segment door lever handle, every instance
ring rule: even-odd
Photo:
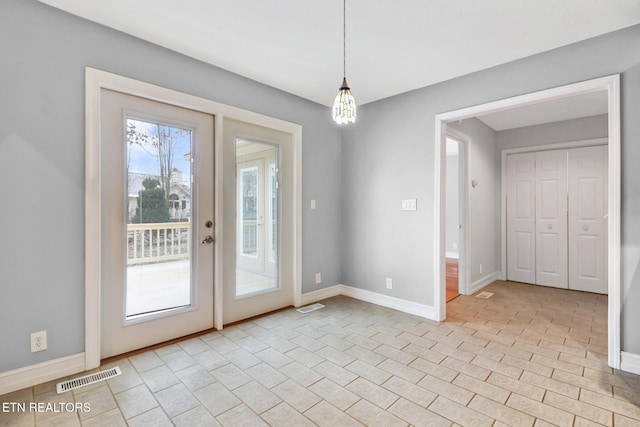
[[[215,242],[215,240],[212,236],[208,235],[202,240],[202,244],[211,244]]]

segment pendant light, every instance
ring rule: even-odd
[[[336,97],[333,104],[333,120],[339,124],[346,124],[355,122],[356,118],[356,105],[355,100],[346,81],[346,0],[343,0],[343,79],[342,84]]]

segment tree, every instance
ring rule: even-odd
[[[127,140],[130,145],[136,144],[143,148],[146,152],[155,158],[157,162],[160,181],[159,184],[164,191],[166,200],[169,196],[171,191],[171,180],[173,171],[174,151],[174,141],[189,135],[189,131],[169,126],[156,123],[154,124],[148,134],[141,131],[136,128],[135,124],[129,121],[127,128]]]
[[[160,188],[160,182],[156,179],[150,178],[146,178],[142,183],[145,189],[139,191],[138,198],[138,203],[132,223],[159,223],[168,222],[170,218],[169,208],[165,197],[165,193],[164,189]]]

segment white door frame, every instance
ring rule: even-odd
[[[620,370],[621,358],[620,344],[621,338],[620,318],[621,308],[621,271],[620,267],[621,245],[621,189],[620,158],[621,134],[620,123],[620,75],[616,74],[496,101],[435,115],[435,128],[434,209],[434,256],[433,260],[434,282],[434,317],[438,320],[444,320],[446,316],[445,290],[446,283],[444,257],[446,241],[445,231],[445,199],[444,176],[446,156],[446,146],[447,122],[462,120],[480,115],[594,92],[607,91],[608,96],[608,274],[608,366]]]
[[[296,306],[301,305],[302,261],[302,127],[296,124],[191,95],[88,67],[85,70],[86,103],[85,108],[85,204],[85,371],[100,366],[100,243],[100,211],[100,103],[101,89],[108,89],[214,115],[215,167],[215,217],[214,236],[216,240],[214,260],[214,328],[222,330],[222,301],[223,265],[222,261],[223,241],[223,172],[223,121],[225,117],[277,130],[291,134],[293,157],[293,216],[294,220],[291,246],[293,250],[293,301]]]
[[[446,143],[446,136],[450,137],[458,142],[458,165],[459,169],[458,180],[458,197],[459,201],[458,218],[459,225],[458,244],[459,253],[458,264],[458,292],[463,295],[469,295],[471,294],[469,253],[470,255],[470,240],[467,236],[470,230],[469,223],[470,214],[469,191],[469,171],[468,158],[470,139],[467,135],[456,129],[448,128],[445,137],[445,145]],[[446,273],[445,275],[445,299],[446,297]],[[446,158],[446,146],[445,148],[445,160]]]

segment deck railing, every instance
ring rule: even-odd
[[[154,223],[132,224],[127,224],[127,264],[129,265],[189,259],[191,250],[190,231],[190,223],[186,222],[178,223]]]

